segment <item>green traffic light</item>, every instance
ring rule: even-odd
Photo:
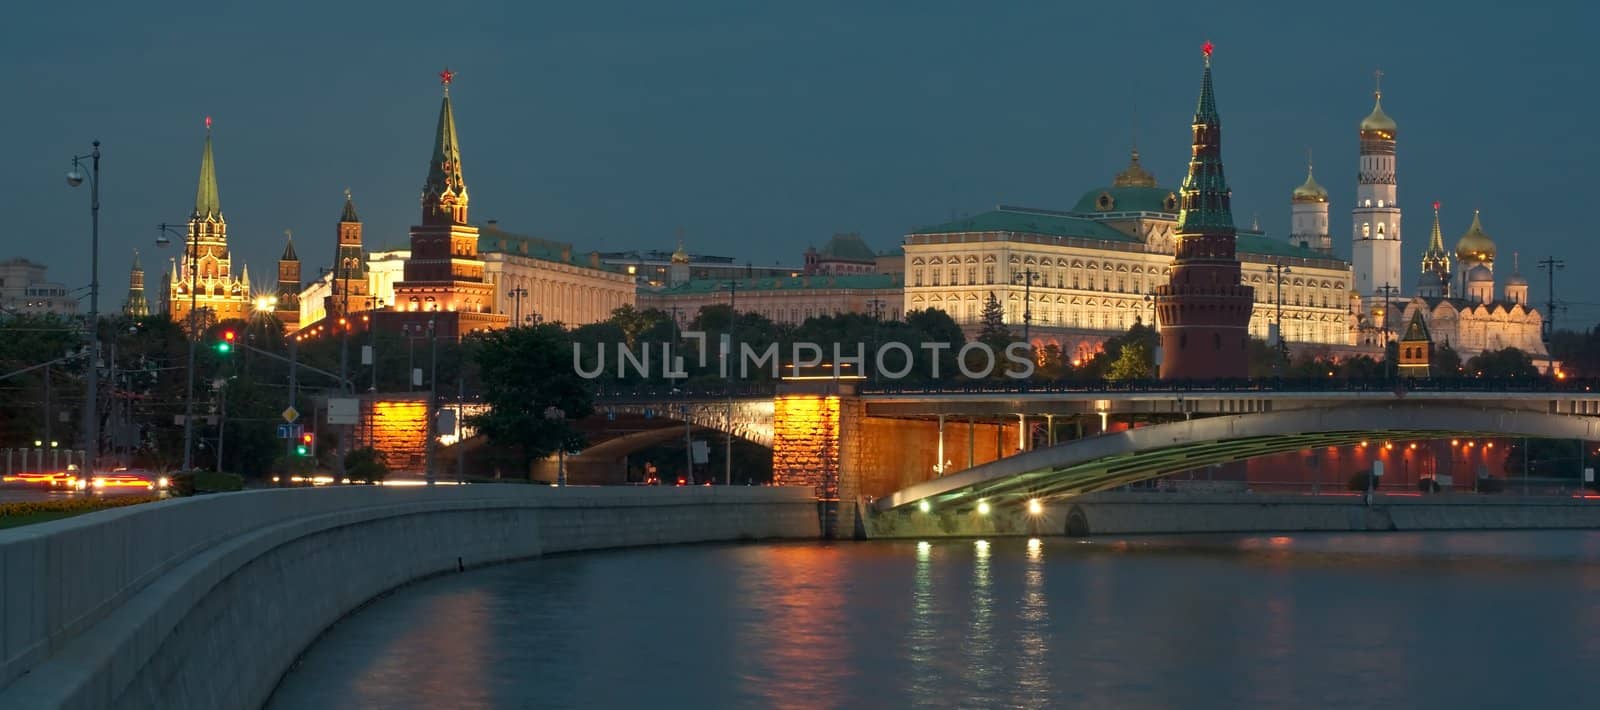
[[[304,456],[308,454],[308,448],[304,445],[298,445],[296,448],[297,455]]]
[[[217,352],[225,355],[230,353],[232,349],[232,344],[225,342],[218,342],[215,347]]]

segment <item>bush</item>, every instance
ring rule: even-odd
[[[235,474],[199,470],[174,474],[170,479],[170,493],[175,496],[187,496],[208,493],[238,491],[243,489],[243,478]]]
[[[1479,493],[1499,493],[1503,491],[1505,482],[1502,478],[1486,477],[1477,478],[1476,489]]]
[[[389,470],[376,450],[368,446],[350,451],[346,454],[345,465],[346,474],[350,479],[371,482],[380,482],[384,480]]]
[[[1347,489],[1353,491],[1364,491],[1368,490],[1369,484],[1369,479],[1371,479],[1371,489],[1376,490],[1381,486],[1382,476],[1376,477],[1372,476],[1372,471],[1359,471],[1350,478],[1347,485]]]

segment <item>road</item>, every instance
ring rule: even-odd
[[[23,502],[31,502],[55,499],[64,499],[78,496],[93,495],[115,496],[149,494],[148,490],[136,488],[114,489],[99,493],[51,489],[35,486],[8,486],[0,487],[0,503]]]

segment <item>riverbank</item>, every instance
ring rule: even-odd
[[[477,485],[427,488],[352,487],[250,491],[162,501],[0,532],[0,707],[91,708],[125,706],[180,708],[259,707],[300,652],[339,618],[388,590],[426,577],[550,553],[697,542],[818,537],[818,508],[810,489],[760,487],[626,488],[562,488],[521,485]]]
[[[1445,530],[1600,529],[1600,499],[1443,494],[1377,495],[1369,506],[1360,494],[1306,495],[1205,492],[1115,491],[1087,495],[1045,505],[1038,515],[1021,508],[997,509],[984,516],[972,511],[946,511],[925,514],[912,510],[873,514],[867,526],[869,538],[891,538],[993,535],[1054,535],[1085,536],[1138,534],[1402,531]]]

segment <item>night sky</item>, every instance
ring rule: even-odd
[[[9,145],[0,187],[9,232],[0,257],[20,256],[48,263],[51,278],[77,288],[89,282],[87,186],[73,191],[61,180],[72,156],[103,140],[102,310],[121,306],[132,249],[141,249],[152,287],[176,249],[156,250],[154,224],[185,221],[192,207],[206,115],[214,116],[217,170],[236,266],[248,262],[256,289],[270,288],[285,229],[293,229],[308,281],[331,260],[344,188],[353,190],[371,248],[402,244],[419,208],[445,65],[459,74],[452,89],[474,222],[497,219],[510,231],[574,242],[580,250],[671,249],[681,228],[691,251],[730,255],[759,264],[799,264],[803,249],[837,232],[858,231],[877,249],[890,248],[907,230],[1005,204],[1064,209],[1123,168],[1134,131],[1147,168],[1172,189],[1181,182],[1201,66],[1199,44],[1210,38],[1236,222],[1287,235],[1290,191],[1304,179],[1306,148],[1314,149],[1318,180],[1331,191],[1335,252],[1348,257],[1359,120],[1372,109],[1373,69],[1383,69],[1384,109],[1397,121],[1407,290],[1429,233],[1431,201],[1441,200],[1447,248],[1466,230],[1475,206],[1500,249],[1502,283],[1516,250],[1541,302],[1546,281],[1531,262],[1550,254],[1567,259],[1557,287],[1566,327],[1600,321],[1600,282],[1590,277],[1596,171],[1596,52],[1587,46],[1600,15],[1593,5],[1453,3],[984,3],[929,0],[889,11],[861,2],[758,3],[741,0],[614,3],[416,3],[398,0],[362,9],[335,2],[31,3],[11,8],[0,31],[0,68],[11,99],[0,124]]]

